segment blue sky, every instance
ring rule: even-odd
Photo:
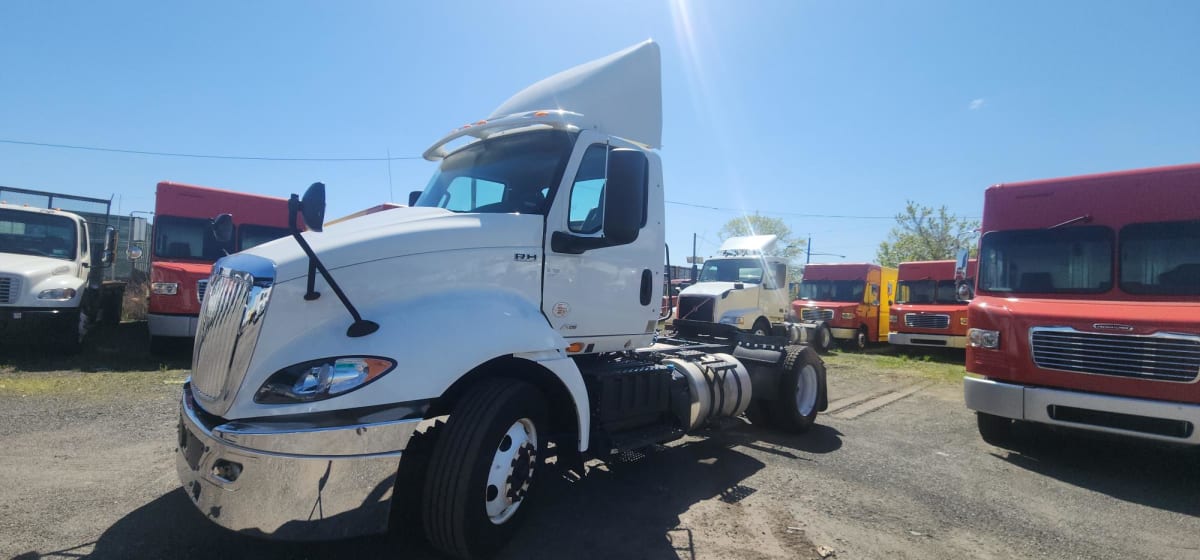
[[[414,156],[457,125],[484,117],[508,96],[542,77],[652,37],[661,43],[664,69],[664,164],[668,200],[779,216],[801,237],[813,234],[813,251],[842,254],[847,262],[871,260],[906,198],[971,217],[981,213],[983,188],[999,182],[1200,161],[1200,2],[664,2],[611,0],[603,2],[196,2],[184,6],[161,2],[6,2],[0,5],[0,139],[184,153],[296,157]],[[422,188],[434,165],[418,159],[391,162],[382,162],[275,162],[169,158],[0,144],[0,185],[118,198],[122,212],[153,209],[154,183],[168,180],[284,196],[320,179],[329,185],[329,217],[342,215]],[[669,204],[667,236],[677,263],[690,251],[692,232],[699,234],[702,256],[716,250],[718,229],[738,212]],[[885,217],[881,219],[807,217],[802,214]],[[844,260],[817,255],[813,262]]]

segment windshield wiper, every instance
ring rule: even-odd
[[[1080,216],[1055,225],[1049,227],[1048,230],[1053,230],[1059,228],[1069,226],[1078,223],[1089,223],[1092,221],[1092,217],[1089,213],[1084,215]]]

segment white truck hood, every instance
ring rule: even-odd
[[[727,291],[734,290],[736,283],[732,282],[703,282],[685,288],[680,294],[681,296],[690,295],[718,296]],[[742,283],[744,290],[749,290],[757,288],[759,284],[749,283]]]
[[[61,268],[65,270],[59,274],[68,274],[76,264],[72,261],[49,257],[0,252],[0,274],[13,275],[25,277],[38,276],[49,276],[51,272]]]
[[[342,222],[322,232],[306,232],[302,235],[330,271],[364,262],[426,253],[485,248],[518,248],[541,247],[544,219],[541,215],[456,213],[437,208],[412,207],[395,209]],[[243,253],[264,257],[275,263],[277,283],[307,275],[307,257],[296,241],[288,236],[251,249]],[[447,256],[446,266],[454,266],[453,256]]]

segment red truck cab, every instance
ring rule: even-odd
[[[213,262],[222,257],[287,235],[287,199],[161,181],[157,186],[153,239],[150,245],[150,267],[151,287],[149,299],[148,322],[152,347],[157,347],[164,338],[187,338],[195,335],[200,304]],[[235,226],[234,238],[228,243],[219,242],[212,232],[212,218],[223,213],[232,214]]]
[[[939,348],[965,348],[968,325],[967,302],[959,300],[956,288],[956,261],[952,260],[904,262],[898,265],[898,281],[896,297],[890,311],[888,342],[893,345]],[[965,282],[973,284],[977,271],[977,260],[971,258],[965,272]]]
[[[815,331],[814,340],[819,349],[826,350],[830,336],[847,348],[864,349],[869,342],[886,342],[888,338],[888,320],[890,300],[895,296],[897,269],[873,264],[848,264],[810,264],[805,267],[800,289],[800,298],[792,303],[795,318],[803,324],[811,325]]]
[[[1194,445],[1200,443],[1200,387],[1197,383],[1200,372],[1200,165],[1187,165],[992,186],[985,193],[976,293],[968,308],[969,334],[965,368],[976,376],[965,379],[965,405],[977,412],[980,435],[987,441],[1000,443],[1012,435],[1012,421],[1027,421]]]

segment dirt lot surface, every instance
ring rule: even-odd
[[[501,558],[1016,558],[1200,558],[1200,461],[1193,452],[1115,440],[1032,431],[1018,450],[1004,450],[982,443],[962,402],[959,366],[883,356],[835,355],[827,357],[832,408],[809,434],[796,436],[767,432],[741,421],[703,438],[691,438],[622,462],[595,464],[583,481],[547,480],[542,500]],[[107,356],[113,371],[61,371],[74,364],[104,362],[105,353],[73,360],[0,359],[0,558],[321,558],[432,557],[420,540],[397,535],[321,544],[272,543],[230,533],[203,519],[177,485],[173,461],[177,399],[188,358],[178,356],[159,367],[117,351]]]

